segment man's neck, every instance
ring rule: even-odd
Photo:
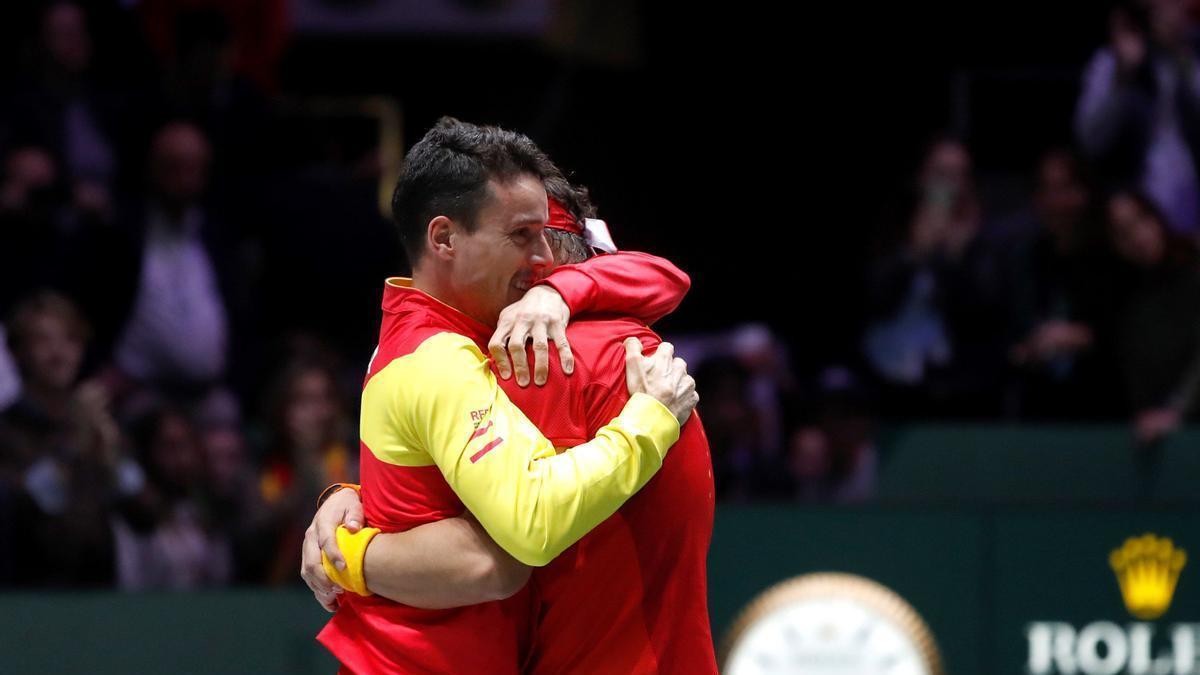
[[[448,293],[443,289],[443,285],[437,277],[435,273],[423,266],[416,266],[411,273],[411,287],[421,291],[449,305],[454,306]]]
[[[495,328],[496,317],[481,317],[466,309],[471,305],[462,301],[462,294],[450,280],[448,272],[431,269],[427,266],[417,266],[412,273],[412,288],[421,291],[465,315],[486,326]]]

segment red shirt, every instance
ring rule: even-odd
[[[715,674],[717,670],[707,609],[706,560],[711,536],[714,502],[710,452],[700,419],[693,414],[655,477],[615,514],[544,568],[535,569],[530,585],[534,603],[531,648],[524,671],[538,675],[561,673],[644,673]],[[674,266],[648,254],[624,253],[559,267],[545,282],[560,291],[576,318],[588,312],[595,320],[577,320],[567,328],[577,366],[572,377],[562,376],[556,359],[551,359],[551,375],[544,387],[519,388],[512,379],[500,382],[507,394],[557,447],[570,447],[586,440],[619,412],[629,395],[625,380],[623,340],[630,336],[638,337],[646,348],[658,346],[660,338],[631,316],[650,324],[674,310],[686,294],[691,280]]]
[[[533,606],[531,648],[524,671],[538,675],[585,673],[591,675],[645,673],[713,674],[717,672],[706,602],[706,559],[712,531],[714,496],[709,446],[699,419],[693,414],[656,475],[615,514],[544,568],[535,569],[531,583]],[[552,358],[552,373],[545,386],[520,388],[511,380],[500,383],[509,396],[557,447],[571,447],[586,441],[620,412],[629,396],[625,378],[624,338],[637,336],[646,348],[656,347],[662,340],[640,322],[630,319],[584,320],[573,322],[567,332],[577,363],[573,376],[565,377]]]
[[[515,673],[531,639],[539,641],[535,672],[556,672],[559,667],[578,672],[672,672],[716,672],[706,610],[704,562],[712,523],[712,478],[706,442],[698,420],[687,424],[659,474],[618,513],[538,573],[532,586],[508,601],[447,610],[420,610],[379,598],[349,596],[318,639],[355,672],[460,672]],[[569,331],[578,366],[573,377],[563,377],[555,357],[551,359],[552,377],[546,387],[521,389],[512,379],[500,382],[503,389],[558,448],[586,442],[621,410],[627,398],[622,339],[633,334],[649,346],[659,341],[643,324],[628,319],[574,323]],[[557,269],[546,281],[559,291],[575,314],[624,308],[648,321],[662,316],[677,307],[691,281],[668,262],[642,254],[623,253]],[[362,480],[387,487],[363,493],[367,521],[388,531],[399,531],[463,512],[462,505],[434,466],[388,472],[363,449]],[[385,320],[375,367],[413,350],[432,334],[450,332],[470,337],[485,351],[490,330],[449,307],[410,294],[402,305],[385,297]],[[610,569],[627,591],[594,601],[579,594],[590,589],[586,576],[600,574]],[[597,645],[601,650],[588,650],[598,625],[607,626],[621,645]],[[587,559],[621,558],[621,566],[582,565]],[[534,587],[540,591],[533,620],[529,594]]]

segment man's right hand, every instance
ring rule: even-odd
[[[642,355],[642,346],[639,340],[631,337],[625,340],[627,384],[630,394],[645,393],[658,400],[672,412],[682,427],[698,402],[694,379],[687,373],[686,364],[681,358],[675,358],[673,345],[667,342],[661,343],[654,355],[647,357]]]
[[[345,569],[345,559],[337,546],[336,533],[338,526],[345,525],[352,533],[361,529],[364,519],[361,501],[356,490],[344,488],[335,492],[322,504],[305,534],[302,550],[301,576],[312,591],[318,602],[328,611],[333,612],[337,607],[337,596],[343,589],[327,577],[322,564],[321,556],[322,551],[338,569]]]

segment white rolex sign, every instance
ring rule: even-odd
[[[1034,622],[1028,625],[1026,633],[1028,641],[1028,674],[1033,675],[1200,675],[1200,624],[1182,623],[1161,627],[1152,623],[1138,622],[1122,625],[1106,621],[1099,621],[1078,628],[1063,622]]]

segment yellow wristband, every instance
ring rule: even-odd
[[[365,553],[370,541],[381,531],[377,528],[365,527],[353,534],[343,526],[339,526],[336,532],[337,545],[346,562],[346,570],[337,570],[322,550],[322,565],[329,578],[342,587],[363,596],[373,595],[366,586],[364,570]]]

